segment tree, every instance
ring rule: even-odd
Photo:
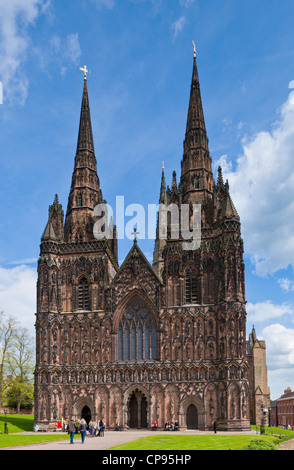
[[[7,369],[11,377],[9,388],[9,392],[10,402],[12,397],[16,404],[17,413],[19,413],[21,405],[23,402],[25,397],[27,397],[31,394],[33,387],[34,354],[34,338],[30,336],[28,330],[25,328],[19,328],[14,332],[7,358]]]
[[[10,408],[15,408],[19,414],[20,409],[32,409],[34,401],[34,385],[31,383],[20,383],[17,376],[17,378],[11,380],[4,395],[6,404]]]
[[[5,379],[5,369],[7,362],[7,357],[12,344],[12,341],[17,330],[18,322],[15,317],[11,316],[5,316],[4,312],[0,312],[0,408],[2,405],[2,399],[4,390],[7,383]]]

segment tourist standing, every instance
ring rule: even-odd
[[[84,443],[87,429],[87,424],[85,420],[83,419],[82,418],[80,424],[79,429],[81,436],[82,443]]]
[[[93,424],[93,437],[97,436],[96,435],[97,429],[97,421],[94,421]]]
[[[90,436],[93,436],[93,424],[92,419],[89,423],[89,432]]]
[[[102,419],[100,419],[99,424],[99,428],[98,437],[103,437],[104,435],[105,424],[104,423]]]
[[[75,422],[72,417],[68,424],[67,429],[68,432],[70,436],[70,444],[74,444],[74,437],[77,430],[77,427]]]

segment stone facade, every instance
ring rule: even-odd
[[[250,401],[250,423],[259,425],[264,424],[268,424],[269,420],[269,412],[264,413],[262,407],[268,411],[270,407],[270,390],[268,384],[268,380],[266,360],[266,344],[264,340],[260,340],[257,338],[255,329],[253,329],[249,336],[249,340],[247,343],[247,354],[249,365]]]
[[[166,422],[178,421],[181,429],[191,428],[210,429],[216,420],[224,430],[249,430],[249,366],[246,348],[246,321],[243,246],[239,217],[230,196],[228,181],[224,183],[220,167],[216,183],[213,177],[202,105],[196,59],[194,58],[191,90],[180,181],[178,185],[174,171],[171,188],[166,187],[164,169],[162,173],[159,203],[167,205],[190,204],[193,219],[193,204],[201,204],[202,238],[200,249],[183,250],[183,239],[173,239],[173,224],[168,224],[167,239],[160,239],[158,226],[152,267],[145,257],[136,239],[122,266],[118,266],[116,231],[114,226],[114,240],[96,240],[93,235],[94,205],[103,201],[95,155],[86,78],[84,85],[78,142],[71,188],[65,217],[57,196],[49,210],[48,223],[42,236],[38,269],[36,327],[37,355],[35,374],[35,421],[39,423],[55,422],[62,417],[104,419],[110,429],[119,421],[125,427],[141,428],[150,427],[155,419],[162,428]]]

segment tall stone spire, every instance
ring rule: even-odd
[[[166,184],[165,179],[164,164],[163,162],[162,169],[162,174],[161,185],[160,194],[159,203],[162,204],[167,204]]]
[[[97,163],[95,155],[88,93],[86,73],[85,74],[81,108],[79,129],[74,168],[65,221],[65,241],[76,242],[88,241],[93,239],[93,212],[94,208],[97,204],[102,203],[102,195],[99,178],[97,172]]]
[[[209,154],[209,147],[201,96],[199,79],[196,58],[196,49],[194,49],[194,57],[192,77],[190,96],[184,145],[184,153],[182,162],[180,187],[181,189],[182,200],[185,204],[190,202],[200,204],[212,197],[213,189],[213,177],[211,163],[211,158]]]
[[[166,240],[160,238],[159,213],[157,219],[156,235],[155,246],[153,256],[153,267],[155,271],[161,279],[163,268],[164,270],[164,264],[163,251],[166,245]],[[167,206],[168,205],[167,196],[167,189],[165,180],[164,163],[162,166],[162,172],[160,192],[159,200],[159,204]]]
[[[89,100],[88,95],[87,83],[87,79],[84,77],[84,85],[81,110],[79,130],[77,146],[77,153],[83,150],[87,150],[90,152],[95,153],[91,121]]]
[[[208,141],[206,131],[202,101],[201,96],[200,85],[197,66],[196,59],[196,55],[194,55],[193,69],[191,87],[189,104],[187,120],[184,153],[193,148],[198,148],[204,147],[208,152]]]

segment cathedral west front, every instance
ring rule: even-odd
[[[182,239],[173,237],[171,223],[167,228],[167,238],[161,238],[157,227],[153,263],[149,263],[140,248],[140,241],[135,238],[127,257],[119,267],[116,227],[113,227],[113,239],[96,239],[93,232],[95,222],[94,208],[104,201],[98,175],[91,121],[87,78],[85,74],[77,146],[67,208],[65,213],[56,195],[49,209],[48,222],[42,235],[38,265],[36,332],[37,353],[35,375],[35,423],[47,424],[70,418],[92,420],[104,419],[108,429],[114,429],[117,422],[124,428],[150,428],[155,420],[162,429],[166,422],[178,421],[180,429],[211,429],[215,420],[222,429],[245,431],[250,429],[250,373],[246,345],[246,312],[243,249],[240,219],[230,195],[229,183],[223,181],[221,167],[214,181],[202,103],[196,58],[194,54],[192,79],[180,179],[173,173],[171,188],[166,186],[164,168],[158,182],[159,203],[165,206],[201,204],[201,245],[193,250],[184,250]]]

